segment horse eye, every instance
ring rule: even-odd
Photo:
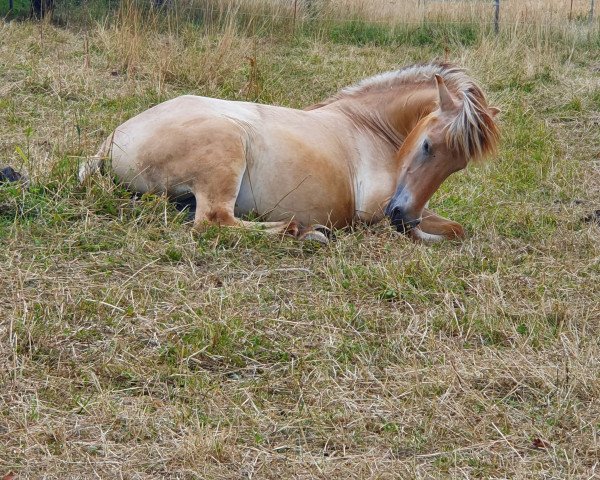
[[[424,140],[423,145],[423,152],[426,154],[430,154],[431,152],[431,146],[429,141],[428,140]]]

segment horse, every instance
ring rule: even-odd
[[[365,79],[321,102],[301,110],[269,105],[186,95],[163,102],[133,117],[115,129],[102,144],[98,153],[80,164],[79,178],[82,183],[109,159],[116,178],[134,192],[164,194],[173,199],[195,197],[196,205],[193,228],[201,232],[210,224],[257,228],[276,234],[287,234],[301,239],[312,238],[326,243],[329,229],[349,227],[359,222],[374,224],[388,216],[397,230],[417,242],[435,242],[446,239],[463,239],[465,234],[461,225],[427,209],[429,199],[449,175],[491,155],[497,149],[499,130],[495,119],[499,109],[489,106],[482,90],[463,68],[445,62],[412,65]],[[253,215],[254,221],[241,219]]]

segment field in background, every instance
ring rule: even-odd
[[[55,15],[67,21],[76,19],[80,24],[82,15],[95,20],[102,15],[110,14],[125,6],[134,5],[138,8],[160,10],[163,14],[167,12],[188,19],[203,20],[236,16],[238,20],[257,23],[265,20],[288,23],[307,21],[338,22],[353,19],[379,24],[413,24],[427,22],[493,23],[493,0],[177,0],[56,0]],[[583,23],[590,21],[591,0],[500,0],[500,21],[510,27],[528,24],[563,26],[567,20]],[[13,16],[23,16],[28,14],[30,0],[14,0]],[[8,10],[8,0],[0,5],[0,12],[6,14]],[[596,23],[599,15],[597,5],[594,17]]]
[[[450,21],[454,22],[474,21],[479,23],[487,19],[491,23],[493,15],[493,0],[487,0],[208,0],[188,0],[190,1],[165,3],[172,8],[187,9],[209,8],[233,11],[253,12],[263,14],[270,11],[273,15],[294,17],[294,14],[306,17],[316,16],[338,20],[353,17],[372,22],[387,23],[417,23],[430,20]],[[559,23],[569,18],[583,20],[588,18],[591,5],[589,0],[545,0],[501,0],[501,16],[508,24],[521,23]]]
[[[253,2],[232,10],[226,2],[178,2],[178,8],[137,9],[131,2],[114,9],[104,1],[73,3],[56,11],[54,22],[0,22],[0,161],[27,171],[32,179],[28,192],[14,185],[0,186],[0,477],[13,470],[19,478],[592,478],[600,471],[600,228],[581,219],[600,207],[600,34],[586,19],[586,2],[576,2],[573,22],[567,21],[569,2],[508,2],[499,36],[494,36],[487,14],[457,21],[453,7],[483,8],[482,2],[397,2],[404,10],[402,23],[384,10],[395,2],[313,2],[333,13],[321,16],[299,10],[296,20],[281,5]],[[186,93],[304,107],[370,75],[415,62],[445,59],[465,65],[484,87],[494,105],[500,105],[503,142],[496,159],[451,177],[430,202],[435,211],[463,223],[470,237],[463,244],[415,245],[382,224],[338,233],[336,242],[326,247],[217,228],[194,237],[184,217],[160,197],[135,199],[105,176],[81,188],[75,179],[77,161],[96,150],[102,139],[121,122],[163,100]],[[523,21],[523,4],[549,21]]]

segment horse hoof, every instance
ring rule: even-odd
[[[298,237],[300,233],[300,227],[298,223],[298,222],[291,220],[293,221],[290,221],[285,230],[285,234],[294,237]]]
[[[336,238],[334,233],[332,229],[326,226],[319,224],[313,224],[315,225],[311,225],[311,229],[321,233],[330,241],[334,241]]]
[[[320,231],[312,229],[302,233],[298,237],[299,240],[306,241],[308,240],[315,241],[324,245],[328,245],[329,241],[328,237]]]
[[[408,231],[407,236],[415,243],[431,244],[440,242],[446,239],[443,235],[431,234],[425,232],[418,228],[414,228]]]

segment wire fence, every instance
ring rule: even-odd
[[[569,20],[587,20],[591,22],[595,19],[595,0],[419,0],[372,0],[367,2],[360,0],[193,0],[184,1],[167,0],[107,0],[113,9],[128,3],[150,6],[164,11],[177,10],[184,12],[207,11],[264,17],[302,20],[320,18],[325,18],[329,20],[342,21],[354,18],[360,18],[376,23],[413,23],[433,20],[439,17],[456,22],[477,20],[486,21],[486,14],[492,23],[499,26],[501,17],[512,23],[516,20],[524,20],[533,23],[533,19],[562,21]],[[260,13],[266,11],[270,13]]]
[[[374,0],[367,2],[356,0],[16,0],[23,14],[23,4],[29,5],[28,14],[40,18],[50,13],[68,21],[85,13],[91,18],[116,15],[124,9],[150,10],[160,15],[169,15],[201,23],[218,23],[237,19],[247,23],[254,21],[271,22],[286,22],[294,27],[309,22],[318,22],[326,24],[349,22],[366,22],[370,24],[394,26],[402,25],[439,24],[455,25],[468,23],[487,24],[498,34],[503,26],[527,25],[564,26],[571,23],[596,25],[598,18],[595,9],[595,0],[549,0],[545,1],[521,0]],[[0,13],[9,16],[15,12],[15,0],[0,0]],[[2,1],[7,2],[3,12]]]

